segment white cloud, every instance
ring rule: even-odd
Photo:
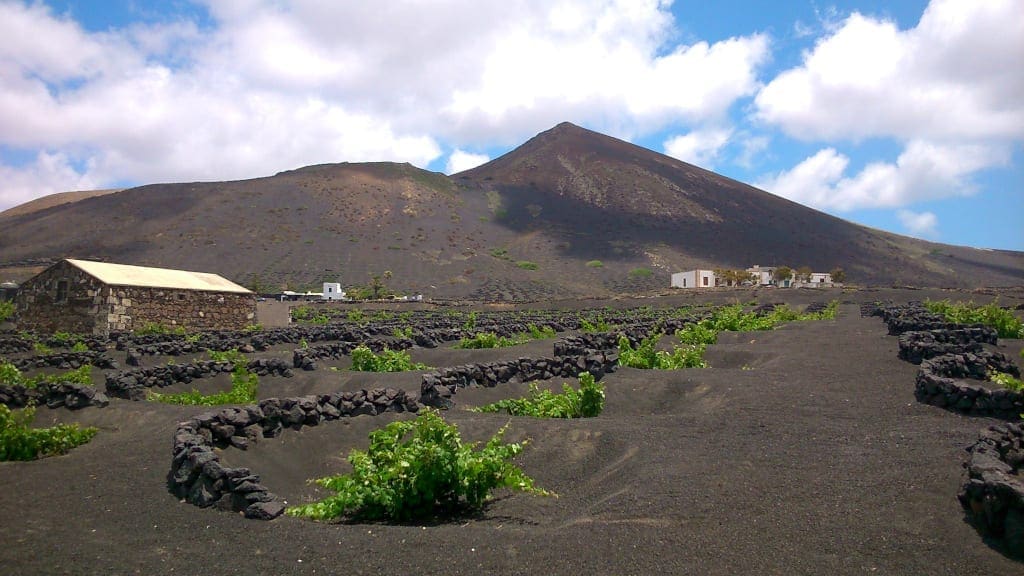
[[[179,181],[251,177],[318,162],[378,160],[408,161],[422,167],[441,156],[442,146],[456,148],[513,143],[566,119],[625,136],[655,132],[672,122],[706,123],[718,121],[739,98],[751,96],[759,87],[757,72],[768,56],[768,38],[757,34],[710,43],[679,44],[672,41],[673,17],[665,0],[512,0],[503,3],[451,0],[433,4],[402,1],[324,3],[311,0],[206,1],[213,25],[201,27],[187,20],[92,33],[42,4],[0,1],[0,147],[34,155],[42,149],[67,155],[69,167],[90,166],[89,172],[77,172],[102,186],[115,181]],[[16,202],[14,194],[0,182],[0,207]],[[33,172],[0,158],[4,173]]]
[[[906,209],[902,209],[897,212],[897,216],[904,227],[910,235],[919,237],[934,238],[938,236],[938,220],[935,214],[931,212],[927,212],[917,213]]]
[[[456,149],[450,155],[446,165],[445,174],[453,174],[474,168],[483,164],[489,161],[490,157],[485,154],[475,154]]]
[[[914,29],[900,31],[895,23],[853,13],[831,34],[824,37],[805,55],[803,65],[781,73],[764,87],[755,97],[755,116],[762,121],[779,126],[790,135],[807,139],[859,139],[878,136],[911,139],[1020,139],[1024,134],[1024,74],[1016,73],[1024,53],[1024,21],[1019,0],[932,0]]]
[[[763,135],[743,134],[740,140],[741,150],[740,154],[735,158],[734,162],[738,165],[745,168],[751,168],[761,153],[768,149],[771,139],[767,136]]]
[[[728,143],[732,133],[732,129],[722,128],[705,128],[692,131],[687,134],[672,137],[664,142],[665,153],[670,156],[706,169],[712,168],[724,146]]]
[[[923,141],[911,141],[894,163],[879,162],[868,164],[854,176],[845,176],[850,159],[833,148],[823,149],[791,169],[761,180],[756,186],[788,199],[823,210],[845,211],[864,208],[901,207],[923,200],[970,195],[976,190],[969,177],[977,171],[1008,162],[1009,152],[1006,148],[968,144],[943,146]]]
[[[16,168],[0,165],[0,190],[3,200],[0,204],[0,210],[29,201],[40,196],[61,192],[97,189],[101,187],[98,181],[91,176],[88,168],[81,174],[73,167],[66,154],[56,153],[40,152],[31,164]]]

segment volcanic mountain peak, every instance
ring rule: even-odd
[[[565,298],[615,294],[668,286],[670,273],[693,268],[744,268],[752,264],[807,266],[824,271],[841,265],[852,282],[944,286],[1019,284],[1024,280],[1022,254],[1004,251],[982,252],[920,241],[867,229],[636,145],[563,122],[495,160],[452,177],[393,162],[320,164],[244,181],[150,185],[68,203],[0,214],[0,279],[24,280],[30,266],[63,257],[98,257],[112,262],[215,272],[242,283],[313,288],[321,281],[341,281],[347,286],[363,284],[371,273],[392,270],[396,289],[427,295],[498,299]]]

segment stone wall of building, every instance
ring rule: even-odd
[[[82,334],[105,333],[104,327],[97,324],[97,319],[101,309],[104,286],[98,280],[66,262],[60,262],[27,281],[21,286],[16,301],[16,322],[19,329],[47,333],[52,333],[60,331]],[[60,282],[67,282],[67,291],[62,300],[57,297]]]
[[[16,309],[16,321],[19,329],[44,333],[63,332],[106,335],[113,331],[128,331],[140,329],[148,324],[158,324],[169,328],[182,327],[188,330],[240,330],[255,322],[256,303],[255,295],[176,289],[123,286],[109,286],[67,262],[60,262],[26,282],[19,292]],[[66,293],[59,285],[65,281]]]
[[[111,286],[106,298],[107,309],[104,319],[110,330],[137,330],[149,324],[157,324],[168,327],[183,327],[188,330],[239,330],[255,322],[256,303],[255,295],[158,288],[119,286]]]

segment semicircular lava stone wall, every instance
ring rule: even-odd
[[[62,407],[75,410],[91,406],[100,407],[105,407],[109,405],[108,397],[91,386],[67,382],[59,383],[42,383],[33,387],[0,383],[0,403],[16,409],[32,405],[45,405],[49,408],[58,408]]]
[[[1000,540],[1008,553],[1019,558],[1024,558],[1024,421],[989,427],[984,431],[978,441],[968,449],[971,459],[965,464],[967,479],[961,488],[958,497],[967,515],[982,534]]]
[[[1020,368],[1003,353],[986,350],[983,344],[997,344],[996,330],[982,326],[948,325],[920,305],[884,306],[864,304],[861,310],[862,315],[882,317],[887,323],[890,335],[899,335],[899,358],[921,365],[915,381],[915,395],[919,401],[965,414],[1018,420],[1024,412],[1024,394],[1003,388],[990,388],[982,384],[993,370],[1020,377]],[[1024,559],[1024,426],[1024,422],[1017,421],[988,427],[968,450],[970,457],[964,465],[967,475],[958,493],[958,499],[970,521],[984,535],[995,540],[1009,555]]]
[[[384,388],[379,389],[278,399],[274,398],[264,399],[257,404],[238,408],[227,408],[203,413],[178,424],[173,441],[171,469],[168,474],[168,487],[174,495],[199,507],[213,506],[243,513],[246,518],[270,520],[280,516],[285,510],[284,502],[263,485],[259,475],[246,468],[231,468],[223,465],[215,448],[232,447],[245,450],[265,437],[276,437],[288,429],[296,430],[345,417],[382,414],[386,412],[418,412],[419,404],[403,390]]]

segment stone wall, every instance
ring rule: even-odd
[[[997,341],[997,333],[995,329],[987,326],[977,326],[956,329],[917,331],[905,332],[899,336],[898,342],[899,350],[898,357],[913,364],[919,365],[924,360],[950,353],[961,352],[970,352],[975,353],[983,350],[983,344],[990,344],[995,345]]]
[[[107,396],[90,386],[66,382],[52,384],[44,383],[31,388],[21,385],[13,385],[0,382],[0,403],[13,408],[20,408],[30,405],[45,405],[50,408],[56,408],[63,407],[74,410],[89,406],[106,407],[109,403]]]
[[[65,332],[82,334],[105,333],[105,328],[98,321],[105,286],[93,277],[67,262],[60,262],[27,281],[20,288],[16,302],[16,323],[19,329],[44,333]],[[58,301],[58,283],[67,281],[67,297]]]
[[[110,330],[137,330],[150,323],[171,327],[183,327],[188,330],[241,330],[255,321],[255,296],[251,294],[226,293],[160,288],[112,286],[106,296],[107,311],[105,319]]]
[[[114,397],[138,401],[145,400],[147,388],[170,386],[176,384],[188,384],[195,380],[232,372],[236,368],[232,362],[207,360],[183,364],[173,364],[105,374],[105,384],[107,393]],[[279,359],[255,359],[247,362],[246,369],[258,376],[279,376],[288,378],[294,376],[287,363]]]
[[[1024,480],[1020,474],[1024,469],[1024,423],[1017,422],[990,427],[983,432],[979,440],[969,448],[970,458],[966,464],[967,478],[957,496],[970,520],[983,534],[1000,541],[1008,554],[1024,559]]]
[[[261,483],[260,476],[247,468],[227,468],[220,462],[221,450],[231,447],[244,450],[264,438],[277,436],[289,429],[299,430],[304,426],[315,426],[322,422],[361,415],[375,416],[388,412],[419,412],[419,404],[402,389],[384,388],[301,397],[264,399],[257,404],[238,408],[226,408],[201,414],[178,424],[173,441],[173,457],[168,477],[168,488],[176,496],[200,507],[216,507],[241,512],[248,518],[270,520],[282,514],[286,504]]]

